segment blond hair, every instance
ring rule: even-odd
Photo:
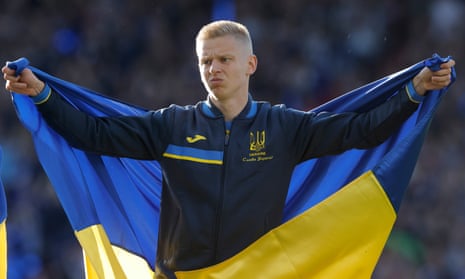
[[[212,39],[228,35],[231,35],[240,40],[246,43],[250,49],[251,52],[253,52],[253,49],[251,37],[247,27],[240,23],[228,20],[218,20],[220,21],[215,21],[203,26],[198,33],[196,39],[196,43],[202,40]]]

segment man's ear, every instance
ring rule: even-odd
[[[250,75],[248,76],[253,75],[257,68],[258,62],[256,55],[253,55],[253,54],[249,56],[248,61],[248,69],[247,74]]]

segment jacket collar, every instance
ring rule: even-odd
[[[243,110],[242,110],[236,118],[237,119],[248,119],[252,118],[256,115],[257,111],[257,104],[258,103],[253,100],[251,95],[249,94],[247,103]],[[213,118],[218,118],[223,117],[223,115],[219,109],[211,102],[210,98],[206,98],[208,100],[201,102],[201,106],[200,108],[203,113],[207,116]]]

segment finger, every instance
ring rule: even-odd
[[[444,63],[443,62],[440,66],[440,68],[444,69],[447,68],[453,68],[451,67],[455,66],[455,61],[451,59],[452,60],[447,61],[449,62]]]
[[[11,75],[15,75],[16,70],[15,72],[15,70],[10,68],[6,66],[5,65],[2,69],[2,72],[5,74]]]
[[[436,71],[432,73],[432,76],[446,76],[451,74],[451,68],[443,68],[443,69]]]
[[[448,75],[437,76],[433,76],[432,75],[431,82],[438,85],[442,85],[446,83],[448,84],[451,80],[451,76],[450,74]]]
[[[17,90],[25,89],[29,87],[28,86],[26,83],[21,82],[17,82],[7,81],[6,85],[8,88],[6,89],[13,91],[16,89]]]
[[[8,81],[12,81],[15,82],[19,81],[20,77],[20,76],[11,75],[6,73],[3,76],[4,79]]]

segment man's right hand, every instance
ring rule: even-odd
[[[2,69],[3,77],[6,82],[5,85],[6,90],[15,92],[16,93],[22,94],[30,96],[35,96],[39,94],[43,90],[45,86],[44,82],[38,79],[30,69],[26,68],[22,71],[20,75],[16,75],[16,70],[12,69],[5,65]]]

